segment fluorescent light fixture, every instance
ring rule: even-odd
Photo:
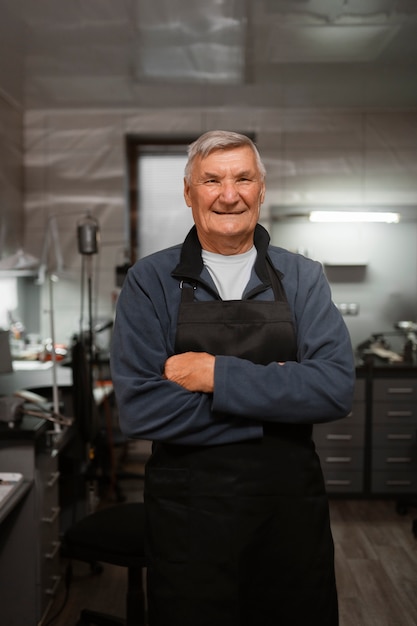
[[[311,211],[309,218],[311,222],[330,222],[334,223],[349,222],[360,222],[373,223],[377,222],[384,223],[398,223],[400,218],[399,213],[392,212],[346,211]]]

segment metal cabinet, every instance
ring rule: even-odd
[[[417,493],[417,380],[413,378],[382,378],[373,380],[372,421],[371,444],[371,493],[376,494],[392,494],[393,496],[406,493]]]
[[[11,578],[9,582],[13,592],[18,592],[26,601],[8,602],[0,590],[1,606],[0,611],[1,623],[22,623],[28,626],[37,624],[46,613],[52,604],[60,580],[59,541],[58,459],[52,445],[48,445],[47,429],[42,425],[38,428],[27,431],[28,438],[1,440],[0,445],[0,465],[10,471],[20,472],[33,484],[32,488],[19,512],[19,518],[15,520],[13,532],[20,528],[19,536],[16,535],[16,549],[9,562],[5,562],[1,553],[0,569],[9,570]],[[26,538],[30,537],[30,551],[24,550]]]
[[[365,380],[356,380],[354,401],[351,413],[344,419],[333,422],[314,425],[314,439],[321,462],[326,486],[328,493],[361,493],[364,488],[365,425],[366,415]]]
[[[0,432],[0,465],[4,470],[22,473],[31,486],[30,490],[22,501],[1,525],[2,541],[0,545],[0,623],[33,626],[43,622],[54,600],[62,575],[62,567],[59,554],[61,525],[60,512],[60,488],[61,482],[59,470],[63,455],[72,445],[71,433],[66,431],[58,441],[54,434],[49,434],[49,424],[36,418],[24,417],[21,429]]]
[[[58,458],[54,449],[41,451],[36,458],[36,481],[37,487],[36,492],[39,526],[39,546],[38,573],[39,595],[40,614],[43,615],[47,613],[52,603],[61,579],[61,569],[59,555],[60,543],[59,539],[60,529],[60,515],[58,484],[59,480]]]

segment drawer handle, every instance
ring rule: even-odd
[[[352,458],[350,457],[326,457],[325,461],[329,463],[350,463],[352,460]]]
[[[397,387],[399,388],[394,387],[390,387],[386,390],[388,394],[410,394],[414,391],[413,387],[402,387],[404,388]]]
[[[330,486],[348,486],[352,483],[351,482],[350,480],[335,480],[337,479],[330,480],[330,479],[326,481],[326,484]]]
[[[408,486],[412,484],[410,480],[388,480],[387,482],[386,480],[386,485],[391,486]]]
[[[333,441],[340,440],[346,441],[352,439],[352,435],[348,434],[328,434],[327,436],[326,434],[326,439],[331,440],[335,440]]]
[[[58,471],[56,472],[51,473],[50,480],[46,483],[48,487],[53,487],[57,481],[60,475],[60,472]]]
[[[49,517],[44,517],[42,518],[42,522],[49,523],[51,524],[54,523],[58,516],[60,512],[60,508],[58,507],[52,507],[51,510],[51,516]]]
[[[388,411],[387,414],[388,417],[412,417],[413,413],[414,412],[407,410],[409,411]]]
[[[411,457],[389,457],[386,459],[387,463],[411,463]]]
[[[59,472],[51,472],[51,476],[47,483],[46,483],[48,487],[53,487],[58,479],[59,477]]]
[[[387,437],[387,439],[392,440],[410,440],[414,437],[413,436],[412,434],[388,434]]]
[[[59,541],[53,541],[55,542],[51,542],[51,546],[52,550],[49,552],[45,553],[45,558],[51,560],[53,560],[58,552],[60,548],[61,544]]]
[[[48,595],[53,596],[55,595],[61,581],[61,576],[52,576],[53,586],[49,588],[46,589],[45,592]]]

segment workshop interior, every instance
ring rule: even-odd
[[[266,168],[266,194],[259,218],[274,244],[322,263],[334,300],[348,328],[356,363],[356,386],[352,414],[344,420],[315,426],[314,435],[330,500],[335,505],[384,503],[392,513],[391,523],[404,529],[407,558],[405,626],[417,622],[417,101],[417,3],[412,0],[206,0],[203,4],[179,0],[90,0],[81,3],[62,0],[0,0],[0,488],[0,622],[20,626],[101,624],[99,617],[81,613],[73,622],[64,613],[73,592],[69,562],[77,559],[96,567],[95,576],[106,563],[130,573],[120,591],[127,624],[146,624],[145,556],[143,552],[143,474],[151,442],[128,441],[120,431],[109,363],[115,309],[127,272],[137,259],[182,242],[194,222],[182,195],[187,146],[206,130],[225,129],[248,134],[258,147]],[[132,550],[120,544],[112,555],[99,545],[128,523]],[[123,506],[126,519],[110,517]],[[134,600],[126,604],[126,589]]]

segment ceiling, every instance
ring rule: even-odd
[[[28,108],[83,106],[151,106],[232,105],[322,107],[415,107],[417,103],[417,2],[413,0],[205,0],[201,2],[181,0],[0,0],[2,7],[0,89]]]

